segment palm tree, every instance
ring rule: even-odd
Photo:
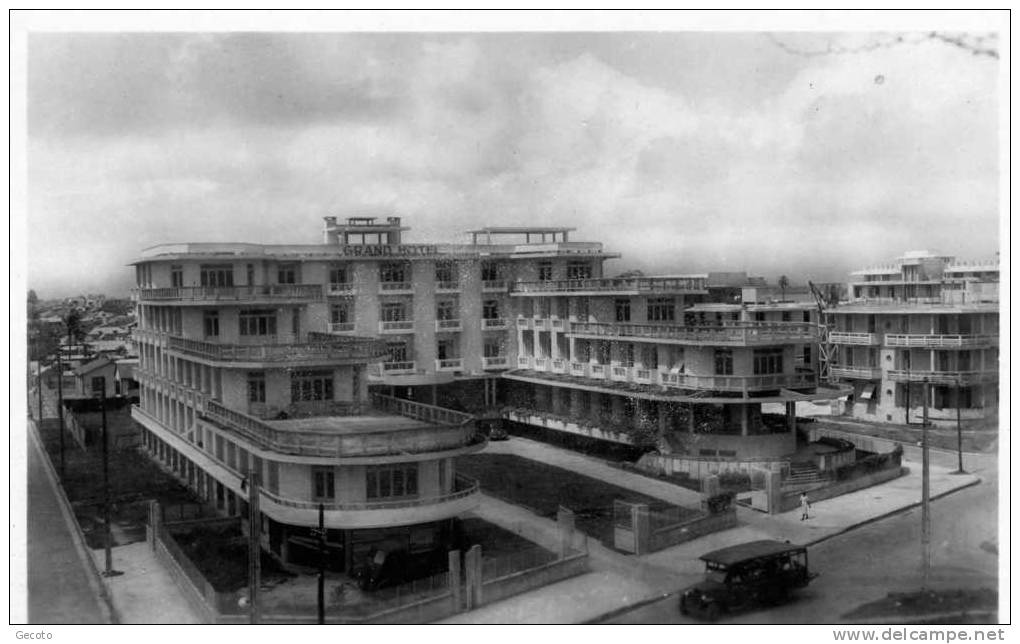
[[[781,275],[778,280],[778,285],[781,290],[781,301],[785,301],[785,291],[789,286],[789,281],[786,275]]]

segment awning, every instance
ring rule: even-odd
[[[876,388],[876,384],[866,384],[861,394],[860,398],[866,400],[872,398]]]

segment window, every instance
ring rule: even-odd
[[[454,359],[454,343],[449,340],[441,340],[437,342],[437,359],[441,360]]]
[[[675,304],[672,298],[653,298],[648,301],[647,310],[647,321],[658,321],[671,322],[675,321]]]
[[[277,280],[279,284],[293,284],[297,283],[297,265],[292,263],[278,265],[278,278]]]
[[[310,401],[328,401],[334,399],[333,386],[333,373],[329,371],[296,371],[291,374],[291,398],[293,402]]]
[[[178,265],[171,265],[171,286],[176,288],[183,287],[183,271],[182,266]]]
[[[447,489],[447,459],[442,459],[438,461],[438,466],[439,488],[441,492],[445,492]]]
[[[388,263],[380,265],[380,281],[387,283],[401,283],[406,281],[406,264],[397,262],[399,263]]]
[[[764,322],[766,319],[765,313],[762,311],[758,311],[754,313],[754,320],[757,322]]]
[[[331,266],[329,273],[329,281],[333,284],[344,284],[348,283],[348,272],[346,267],[342,266]]]
[[[273,310],[248,310],[239,312],[239,333],[243,336],[276,335],[276,312]]]
[[[407,342],[388,342],[386,345],[389,356],[389,362],[407,362],[408,350]]]
[[[630,322],[630,301],[627,299],[616,299],[615,302],[616,322]]]
[[[248,393],[248,402],[261,403],[266,403],[266,397],[265,374],[261,372],[249,372],[247,377]]]
[[[454,262],[442,261],[436,263],[435,270],[435,282],[453,282],[457,281],[455,275],[456,268]]]
[[[773,374],[783,373],[783,350],[776,348],[774,349],[763,349],[755,350],[753,354],[753,371],[754,375]]]
[[[542,281],[548,281],[553,279],[553,267],[551,262],[540,262],[538,266],[538,279]]]
[[[203,325],[205,337],[219,337],[219,320],[218,311],[205,311],[203,315]]]
[[[498,357],[504,355],[503,340],[487,339],[483,345],[483,356],[487,358]]]
[[[804,346],[802,353],[803,361],[806,365],[811,363],[811,348],[808,346]]]
[[[571,261],[567,267],[567,278],[572,280],[585,279],[590,279],[592,276],[592,267],[590,262]]]
[[[436,316],[437,320],[457,320],[457,302],[453,299],[445,299],[437,301],[437,305]]]
[[[246,264],[246,283],[249,285],[253,285],[255,280],[255,270],[253,264]]]
[[[317,500],[331,500],[335,499],[335,475],[332,468],[312,467],[313,479],[313,498]]]
[[[105,378],[101,376],[91,378],[91,390],[94,395],[100,394],[104,391],[105,387]]]
[[[200,285],[206,287],[221,287],[225,286],[229,287],[234,285],[233,274],[233,266],[229,264],[216,265],[208,264],[204,264],[200,266]]]
[[[406,321],[406,308],[403,302],[386,302],[382,304],[381,315],[381,319],[385,322],[391,322]]]
[[[642,366],[646,369],[656,369],[658,366],[658,349],[654,346],[644,346],[641,351],[642,359]]]
[[[353,321],[350,314],[350,305],[347,303],[342,303],[340,304],[333,304],[330,309],[330,321],[334,324],[340,324],[349,323]]]
[[[720,375],[733,375],[733,354],[731,349],[716,349],[714,354],[715,370],[715,374]]]
[[[292,326],[291,330],[292,334],[296,337],[300,335],[300,311],[297,307],[292,310]]]
[[[482,276],[481,277],[483,281],[496,281],[499,279],[498,275],[499,273],[497,264],[490,262],[486,262],[482,264],[481,269]]]
[[[580,321],[587,321],[590,314],[590,300],[586,297],[579,297],[574,300],[575,304],[576,317]]]
[[[487,300],[483,302],[483,319],[499,319],[499,305],[498,300]]]
[[[634,367],[634,345],[630,343],[622,343],[619,350],[620,362],[621,366],[628,367]]]
[[[215,437],[215,454],[216,458],[220,461],[224,461],[224,440],[222,436],[217,434]]]
[[[805,310],[804,312],[803,310],[802,321],[805,322],[810,322],[811,320],[811,316],[809,311]]]
[[[366,498],[371,499],[406,497],[413,497],[418,495],[418,465],[409,463],[392,466],[371,466],[366,469]]]
[[[791,320],[791,314],[789,311],[785,311],[783,312],[782,313],[782,318],[781,318],[783,322],[790,322]]]

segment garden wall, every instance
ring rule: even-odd
[[[814,502],[835,497],[886,482],[906,474],[910,470],[897,464],[896,466],[849,480],[835,483],[810,491],[810,502]],[[772,512],[785,512],[798,508],[800,503],[799,498],[800,491],[784,493],[780,499],[780,508]]]
[[[697,538],[715,532],[732,528],[737,525],[736,509],[732,507],[725,511],[717,514],[709,514],[699,518],[685,522],[663,527],[651,532],[648,544],[650,553]]]
[[[483,605],[550,584],[587,572],[587,553],[577,553],[541,566],[527,570],[518,572],[499,578],[483,582],[481,596]]]
[[[680,474],[697,479],[728,472],[745,472],[749,474],[756,470],[785,471],[789,469],[789,461],[768,458],[760,459],[736,459],[697,457],[678,454],[654,454],[650,453],[642,456],[637,462],[636,467],[655,474],[663,474],[667,475]]]

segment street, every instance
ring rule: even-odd
[[[788,624],[815,624],[840,623],[842,615],[862,604],[880,599],[890,592],[915,590],[921,587],[920,508],[915,508],[827,540],[809,549],[810,568],[821,575],[785,605],[722,617],[721,623],[744,624],[765,623]],[[982,547],[982,543],[997,543],[997,464],[995,455],[965,455],[965,468],[982,476],[982,483],[956,492],[932,502],[932,538],[933,566],[930,579],[932,588],[998,588],[998,557]],[[629,624],[693,623],[692,619],[678,614],[676,594],[667,598],[615,617],[604,623]],[[955,454],[933,454],[933,461],[946,466],[955,465]]]

